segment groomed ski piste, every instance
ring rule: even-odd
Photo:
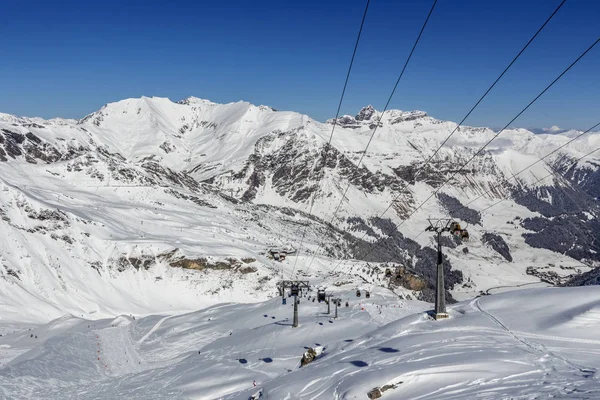
[[[383,399],[543,399],[547,398],[586,399],[600,398],[600,383],[596,372],[600,365],[600,294],[596,287],[521,289],[477,298],[449,305],[449,319],[435,321],[430,317],[431,305],[420,301],[401,300],[387,289],[374,288],[369,299],[356,297],[354,291],[330,289],[343,300],[335,320],[333,303],[328,316],[326,303],[313,302],[314,290],[299,298],[299,327],[291,328],[293,304],[290,298],[284,305],[280,297],[253,304],[220,304],[190,313],[137,317],[130,315],[94,320],[66,316],[42,325],[0,324],[0,398],[12,399],[248,399],[253,397],[264,399],[367,399],[367,393],[375,387],[396,385],[383,393]],[[301,356],[310,347],[317,349],[319,356],[310,364],[300,367]]]

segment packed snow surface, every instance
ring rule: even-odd
[[[280,298],[250,305],[222,304],[186,314],[141,317],[124,315],[109,319],[87,320],[68,315],[43,325],[0,325],[3,335],[0,339],[0,396],[9,399],[43,398],[48,399],[246,399],[261,391],[264,399],[365,399],[372,388],[392,384],[398,386],[383,393],[383,399],[535,399],[546,398],[591,399],[600,397],[600,385],[596,372],[600,366],[598,330],[600,326],[600,294],[595,287],[529,289],[482,297],[452,305],[447,320],[434,321],[427,313],[429,305],[422,302],[399,300],[385,289],[374,290],[370,299],[356,298],[352,291],[333,292],[343,299],[336,319],[326,313],[326,305],[300,297],[300,327],[291,328],[292,304],[291,297],[284,306]],[[318,347],[322,353],[309,365],[300,368],[300,358],[308,347]]]

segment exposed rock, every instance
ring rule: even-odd
[[[19,280],[21,280],[19,271],[10,268],[6,268],[6,270],[7,274],[14,277]]]
[[[362,108],[356,116],[355,119],[358,121],[370,120],[372,117],[376,112],[376,111],[372,105],[368,105],[368,106]]]
[[[151,267],[150,266],[154,264],[155,260],[153,256],[142,256],[138,257],[128,257],[127,259],[132,266],[137,270],[142,269],[147,270]]]
[[[224,261],[210,261],[205,257],[192,259],[184,258],[169,261],[169,266],[176,268],[192,269],[201,271],[206,269],[221,270],[230,270],[239,267],[241,264],[237,259],[229,258]],[[241,267],[251,269],[255,267]],[[257,272],[255,271],[249,271],[250,272]]]
[[[187,195],[176,190],[172,189],[166,189],[165,192],[166,193],[170,194],[177,198],[188,200],[200,206],[214,209],[218,208],[218,207],[204,200],[203,200],[196,196],[192,195]]]
[[[415,274],[410,272],[404,267],[399,267],[393,280],[395,284],[396,284],[413,291],[421,291],[428,287],[428,282],[421,278]]]
[[[399,383],[385,385],[381,387],[376,387],[367,393],[368,398],[371,399],[376,399],[382,397],[383,393],[389,390],[398,388],[397,387],[397,385],[404,383],[402,382],[397,382]]]
[[[316,358],[320,356],[324,350],[324,348],[322,347],[309,347],[307,351],[303,354],[303,356],[301,360],[301,367],[313,362]]]
[[[380,388],[374,388],[368,392],[367,395],[369,399],[377,399],[382,397],[382,393]]]
[[[155,260],[153,256],[147,256],[143,255],[138,257],[127,257],[123,255],[115,259],[109,259],[109,266],[115,265],[118,272],[123,272],[128,269],[133,268],[137,270],[143,269],[147,270],[154,264]],[[92,268],[94,268],[100,273],[99,269],[99,265],[93,266],[92,264]]]
[[[91,267],[96,270],[99,275],[101,275],[101,271],[102,265],[99,261],[97,261],[89,263],[90,267]]]
[[[42,141],[42,140],[31,132],[29,132],[25,135],[27,139],[28,139],[32,142],[36,144],[40,144]]]
[[[199,258],[197,259],[182,259],[169,263],[170,266],[176,268],[183,268],[188,269],[203,270],[207,268],[207,258]]]

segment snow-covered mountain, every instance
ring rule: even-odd
[[[188,310],[225,301],[255,301],[275,294],[278,280],[296,271],[318,281],[334,269],[341,283],[388,286],[382,263],[402,264],[407,272],[392,284],[398,292],[431,300],[435,256],[430,235],[422,234],[428,216],[442,216],[476,198],[468,207],[450,215],[469,227],[470,242],[445,242],[448,294],[459,299],[499,286],[562,281],[564,277],[589,270],[581,261],[591,264],[600,262],[598,235],[600,155],[572,162],[600,144],[600,133],[590,133],[513,179],[516,174],[578,133],[538,135],[523,129],[507,130],[433,198],[417,209],[422,202],[495,134],[489,128],[461,127],[431,163],[419,169],[457,124],[438,120],[421,111],[390,110],[383,115],[368,105],[357,114],[321,123],[305,115],[242,102],[219,104],[192,97],[176,103],[168,99],[143,97],[111,103],[80,120],[25,118],[0,113],[0,220],[4,234],[0,242],[0,291],[8,316],[50,320],[67,312],[81,316],[110,316],[123,312],[153,313],[172,310]],[[301,246],[298,255],[276,263],[264,256],[270,246]],[[357,167],[374,127],[380,124],[359,168]],[[376,218],[396,199],[383,219]],[[335,122],[331,146],[327,145]],[[23,314],[23,304],[33,305]],[[375,242],[378,250],[369,252]]]

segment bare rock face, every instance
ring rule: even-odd
[[[240,274],[245,274],[257,272],[257,268],[252,266],[243,266],[238,269],[238,272],[242,273]]]
[[[426,288],[428,284],[426,280],[423,279],[417,275],[409,272],[404,267],[400,267],[398,271],[396,278],[396,283],[410,290],[417,291],[421,291]]]
[[[257,271],[256,267],[248,266],[244,267],[246,272],[241,272],[241,271],[242,262],[237,259],[232,257],[226,258],[223,260],[213,260],[208,257],[203,257],[191,258],[187,257],[178,250],[180,249],[174,249],[172,251],[158,255],[158,259],[167,263],[173,268],[179,268],[203,271],[208,269],[213,270],[237,270],[242,273],[248,273]]]
[[[402,383],[403,382],[397,382],[399,383],[392,384],[388,384],[381,387],[376,387],[367,393],[368,398],[371,399],[376,399],[382,397],[383,393],[387,391],[392,389],[396,389],[398,385]]]
[[[304,353],[302,358],[301,361],[301,366],[304,366],[309,364],[313,362],[316,358],[318,354],[316,349],[309,347],[309,349]]]
[[[370,120],[372,118],[376,111],[372,105],[368,105],[368,106],[362,108],[356,116],[355,119],[358,121]]]

